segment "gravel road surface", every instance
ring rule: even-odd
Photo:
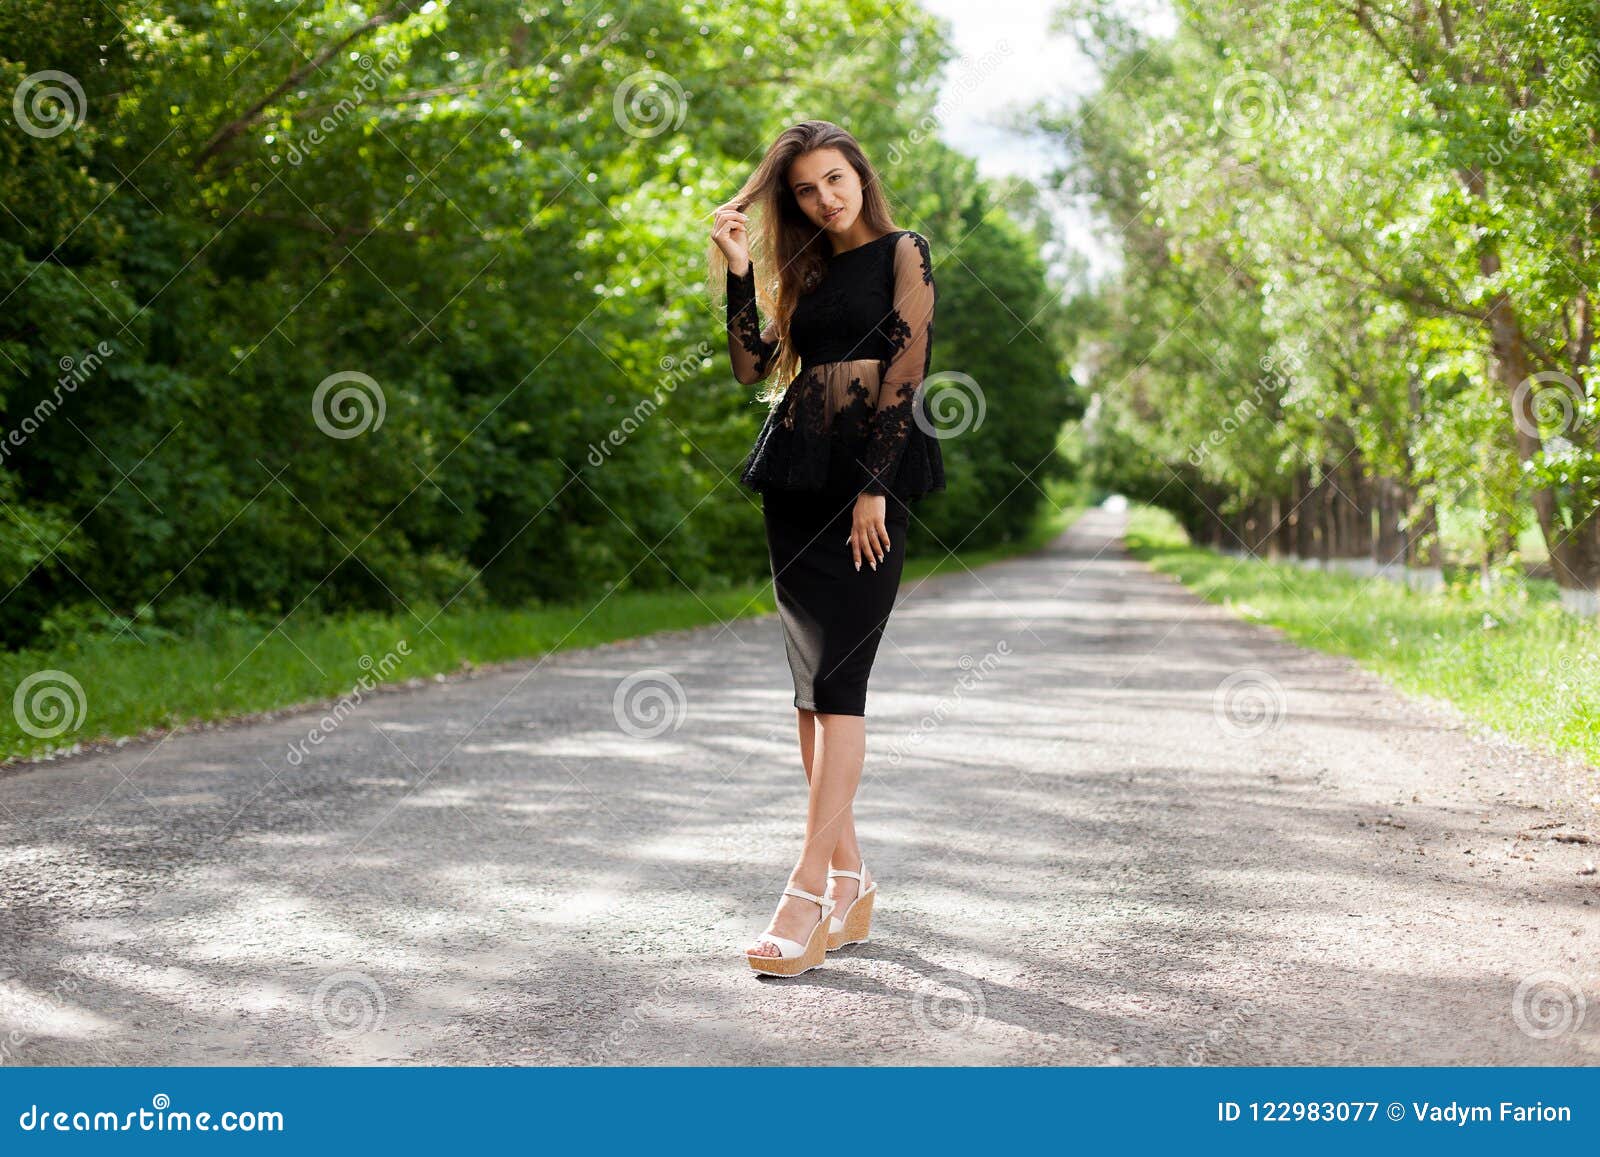
[[[797,849],[805,798],[780,627],[772,615],[547,656],[367,695],[339,720],[324,705],[0,770],[0,1064],[336,1064],[1309,1064],[1544,1065],[1600,1063],[1600,875],[1600,775],[1582,762],[1535,752],[1391,687],[1347,660],[1308,651],[1200,600],[1122,551],[1123,513],[1096,508],[1044,551],[904,585],[873,675],[858,828],[881,887],[872,938],[797,979],[757,978],[738,950],[766,921]]]

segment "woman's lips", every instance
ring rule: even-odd
[[[825,216],[825,220],[830,221],[842,213],[842,208],[826,215]]]

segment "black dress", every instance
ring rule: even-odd
[[[899,587],[912,502],[945,487],[942,458],[922,386],[929,367],[936,293],[927,241],[918,233],[901,229],[826,259],[824,276],[796,303],[788,333],[800,360],[800,369],[769,413],[739,476],[742,484],[760,493],[776,598],[798,707],[831,714],[864,715],[868,679]],[[751,385],[769,376],[780,347],[775,323],[762,330],[757,310],[753,269],[727,277],[729,356],[738,380]],[[890,549],[875,570],[865,557],[857,572],[848,542],[857,495],[884,494]]]

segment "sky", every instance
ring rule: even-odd
[[[942,135],[946,143],[975,158],[984,175],[1000,180],[1014,176],[1029,176],[1042,183],[1047,170],[1066,159],[1050,139],[1023,135],[1000,127],[1002,114],[1042,99],[1060,107],[1097,88],[1099,82],[1090,63],[1077,52],[1068,35],[1052,35],[1046,30],[1058,0],[922,0],[924,8],[948,22],[959,58],[946,67]],[[1091,276],[1099,276],[1115,266],[1115,243],[1091,217],[1086,208],[1065,197],[1054,197],[1055,212],[1068,245],[1088,259]],[[1124,0],[1128,13],[1154,34],[1171,31],[1173,17],[1163,1]]]

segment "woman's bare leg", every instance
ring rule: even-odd
[[[800,750],[804,772],[809,786],[813,775],[816,744],[817,724],[817,712],[802,708],[797,708],[797,722]]]
[[[790,878],[795,886],[817,894],[826,894],[828,866],[856,868],[860,860],[853,820],[853,801],[860,782],[865,752],[865,719],[861,716],[823,714],[800,709],[799,725],[801,754],[810,786],[805,845]],[[815,924],[820,910],[815,903],[784,895],[770,930],[776,935],[803,942]],[[856,881],[845,879],[835,881],[835,895],[845,904],[854,898]],[[758,954],[777,955],[777,948],[764,944],[754,948]]]
[[[845,814],[829,864],[832,869],[859,871],[863,862],[853,817],[853,799]],[[800,746],[808,783],[812,776],[817,725],[817,713],[798,708],[799,714]],[[835,915],[840,915],[854,900],[862,887],[871,881],[870,872],[865,881],[838,877],[830,878],[827,895],[836,901]]]

